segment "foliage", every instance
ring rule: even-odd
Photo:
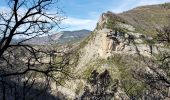
[[[82,96],[81,95],[81,99],[89,99],[100,100],[98,99],[103,100],[103,99],[107,100],[112,100],[110,99],[114,96],[114,92],[118,91],[117,90],[117,84],[119,83],[115,83],[110,90],[109,86],[110,88],[112,84],[112,80],[108,70],[106,70],[102,73],[100,74],[95,70],[91,73],[90,77],[89,77],[87,82],[91,85],[92,90],[90,91],[89,87],[86,86],[84,90],[84,92]]]
[[[116,23],[116,21],[112,19],[108,19],[107,23],[106,24],[106,28],[111,29],[113,29]]]
[[[88,68],[83,72],[83,76],[84,78],[88,78],[90,74],[93,70],[93,69],[94,68],[90,67]]]
[[[111,62],[112,60],[114,64],[119,68],[120,74],[120,78],[122,86],[122,87],[125,91],[129,97],[133,97],[138,98],[141,96],[141,93],[146,90],[146,86],[145,83],[144,83],[133,77],[134,72],[132,70],[133,67],[131,66],[133,66],[131,62],[130,64],[131,61],[128,60],[132,60],[134,64],[137,59],[136,58],[131,56],[129,57],[128,58],[125,54],[124,56],[126,57],[120,56],[122,55],[115,54],[111,59],[110,57]]]
[[[169,44],[170,44],[170,25],[166,25],[168,26],[164,26],[163,28],[159,29],[157,29],[158,34],[157,34],[156,38],[158,42]]]
[[[167,9],[170,9],[170,3],[166,3],[162,4],[163,7]]]
[[[119,14],[124,19],[128,21],[131,25],[135,27],[138,32],[148,35],[155,36],[157,33],[156,29],[159,27],[163,26],[161,25],[165,25],[169,24],[168,21],[169,21],[169,17],[168,17],[170,13],[170,10],[163,7],[161,6],[163,5],[151,5],[147,6],[144,6],[135,8],[129,11]],[[170,4],[170,3],[165,4],[168,5]]]
[[[144,44],[151,45],[153,45],[157,42],[153,39],[151,40],[144,40]]]
[[[64,19],[61,15],[61,13],[59,9],[56,10],[56,12],[49,12],[52,6],[59,2],[56,0],[6,0],[8,12],[0,11],[0,99],[7,100],[15,99],[17,100],[24,99],[22,100],[38,99],[41,93],[45,92],[47,95],[50,88],[50,82],[57,82],[61,76],[69,76],[68,67],[70,63],[70,56],[71,52],[57,52],[53,46],[34,46],[28,44],[25,42],[36,37],[44,35],[48,35],[52,33],[56,29],[60,28],[59,23]],[[55,57],[62,56],[59,62],[55,63]],[[57,76],[56,73],[63,73],[61,74]],[[14,40],[19,37],[21,39]]]

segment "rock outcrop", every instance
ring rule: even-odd
[[[113,95],[116,100],[125,100],[136,99],[139,95],[141,100],[147,100],[159,98],[164,99],[169,98],[168,93],[170,93],[169,88],[169,83],[167,84],[169,81],[169,79],[163,70],[159,69],[158,64],[156,68],[150,67],[146,61],[147,60],[152,60],[161,52],[169,52],[169,48],[161,48],[164,46],[163,44],[155,43],[153,37],[144,34],[137,31],[137,30],[134,26],[130,24],[121,17],[119,15],[111,13],[112,12],[108,12],[102,14],[96,28],[92,33],[85,41],[80,44],[79,53],[79,60],[76,68],[74,71],[80,78],[84,78],[84,73],[90,72],[93,70],[108,70],[112,73],[111,78],[121,80],[119,90]],[[157,76],[161,76],[165,81],[159,80],[150,86],[150,81],[146,75],[152,76],[152,78],[156,78]],[[156,88],[160,85],[162,87],[159,91],[152,88]],[[163,95],[164,91],[163,90],[165,88],[167,95]],[[150,88],[148,89],[145,88],[146,84]],[[83,86],[87,85],[84,81]],[[129,90],[133,88],[135,90]],[[122,84],[125,86],[121,86]],[[137,93],[141,93],[140,95]]]
[[[152,43],[153,39],[151,36],[145,35],[142,33],[137,32],[137,31],[134,27],[117,15],[110,12],[109,12],[101,15],[101,17],[98,23],[96,28],[92,34],[92,37],[89,37],[89,39],[85,46],[84,47],[80,49],[81,54],[80,57],[78,64],[77,70],[76,71],[81,74],[84,71],[89,68],[89,64],[95,62],[99,59],[106,59],[106,60],[113,56],[118,54],[123,56],[124,55],[136,56],[140,56],[152,59],[156,55],[160,52],[167,51],[168,53],[168,49],[164,48],[162,48],[161,44],[156,43]],[[142,72],[143,76],[144,74],[144,72],[148,72],[149,73],[154,70],[147,67],[139,67],[142,69],[148,69],[148,71],[143,71]],[[117,98],[120,98],[120,95],[118,95]],[[148,96],[148,98],[151,98],[151,96]],[[96,66],[99,67],[101,66]]]
[[[159,46],[156,45],[158,44],[153,45],[146,42],[148,41],[152,41],[152,37],[149,37],[140,33],[136,32],[136,30],[133,26],[129,24],[124,22],[119,16],[114,14],[110,12],[100,15],[102,16],[97,24],[97,27],[92,34],[94,36],[90,38],[86,45],[82,48],[81,49],[81,55],[79,65],[78,64],[80,71],[82,68],[82,66],[84,66],[90,62],[90,61],[94,61],[99,58],[103,58],[106,59],[116,53],[117,54],[137,55],[141,55],[149,57],[153,56],[151,55],[153,54],[157,54],[158,52]],[[112,23],[110,24],[107,23]]]

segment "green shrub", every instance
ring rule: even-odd
[[[83,74],[84,78],[88,78],[94,69],[92,66],[88,68],[83,72]]]
[[[111,19],[108,19],[108,22],[106,24],[106,28],[111,29],[113,29],[116,23],[116,21]]]
[[[146,40],[145,39],[144,44],[153,45],[156,43],[155,40],[151,39],[153,40]]]
[[[170,3],[166,3],[162,4],[163,7],[167,9],[170,9]]]
[[[131,64],[127,61],[125,60],[128,60],[128,57],[123,57],[120,55],[114,55],[111,59],[114,63],[119,69],[120,73],[120,78],[122,85],[122,87],[127,94],[131,97],[133,96],[138,97],[142,92],[146,90],[146,84],[145,84],[142,82],[133,77],[133,73]],[[132,57],[129,58],[133,59]]]

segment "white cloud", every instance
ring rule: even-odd
[[[63,30],[73,30],[86,29],[93,30],[95,27],[98,20],[98,18],[100,14],[97,13],[99,12],[90,12],[89,11],[88,16],[93,19],[85,19],[77,18],[69,17],[66,19],[62,21],[62,26],[67,27]],[[112,6],[110,9],[110,10],[116,13],[120,13],[121,12],[126,11],[133,8],[144,5],[159,4],[161,3],[170,2],[170,0],[122,0],[121,5],[117,5],[119,6],[113,8]]]
[[[64,30],[73,30],[86,29],[93,30],[96,25],[97,21],[96,19],[82,19],[78,18],[68,17],[68,18],[62,21],[62,25],[67,28]]]

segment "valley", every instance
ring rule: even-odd
[[[50,34],[53,27],[58,25],[59,21],[65,20],[57,16],[51,17],[52,15],[43,12],[47,11],[46,7],[53,3],[49,0],[49,1],[44,0],[28,2],[23,1],[19,4],[27,8],[27,6],[33,5],[24,16],[17,15],[17,8],[18,10],[17,0],[15,2],[12,17],[6,22],[2,22],[3,28],[0,23],[0,28],[5,29],[0,33],[7,32],[0,35],[0,100],[170,100],[170,3],[156,4],[137,7],[130,10],[119,13],[115,13],[111,11],[102,12],[93,31],[86,29],[70,31],[63,31]],[[89,24],[90,19],[85,20],[85,23],[81,20],[78,22],[74,19],[75,22],[70,22],[75,25],[84,23]],[[14,36],[20,34],[25,36],[16,40]],[[39,16],[33,15],[39,13]],[[4,18],[3,16],[0,20]]]

